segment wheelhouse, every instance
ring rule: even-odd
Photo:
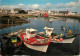
[[[31,36],[31,38],[36,36],[36,34],[37,30],[30,28],[32,29],[26,29],[27,38],[29,39]]]

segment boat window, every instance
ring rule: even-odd
[[[31,33],[31,34],[35,34],[37,32],[34,31],[32,32]]]
[[[48,29],[47,31],[53,31],[49,29]]]
[[[29,33],[30,35],[30,31],[26,31]]]

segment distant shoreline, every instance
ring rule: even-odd
[[[17,26],[19,24],[8,24],[10,25],[6,24],[0,24],[0,29],[5,28],[7,28],[13,26]],[[21,23],[20,25],[22,25]],[[24,22],[24,24],[25,24],[25,23]]]
[[[70,18],[79,19],[80,21],[80,15],[52,15],[50,16],[61,17]]]
[[[5,16],[6,15],[11,16],[15,16],[22,17],[24,19],[30,17],[45,17],[43,16],[38,15],[34,15],[22,14],[0,14],[0,16]],[[50,16],[53,17],[64,17],[71,18],[80,19],[80,15],[76,14],[78,15],[49,15],[50,18]]]
[[[2,14],[0,15],[0,20],[3,19],[1,17],[4,16],[8,16],[12,18],[12,21],[17,22],[15,23],[11,24],[13,23],[8,24],[7,22],[7,24],[3,24],[0,22],[0,29],[5,28],[13,26],[11,25],[15,26],[27,23],[29,22],[25,20],[26,18],[33,17],[45,17],[43,16],[37,16],[33,15],[21,14]],[[70,18],[71,18],[75,19],[80,20],[80,15],[49,15],[49,17],[54,17],[52,18],[57,17]],[[18,19],[12,17],[22,17]],[[8,19],[4,19],[7,20],[8,22]],[[3,21],[4,21],[5,20],[3,20]]]
[[[26,20],[19,17],[9,16],[0,16],[0,29],[4,28],[8,28],[8,27],[20,25],[28,23],[28,21],[26,21]]]

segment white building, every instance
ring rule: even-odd
[[[71,12],[73,13],[69,13],[69,15],[77,15],[77,12]]]
[[[2,9],[0,9],[0,15],[2,13]]]
[[[59,13],[60,12],[49,10],[48,9],[48,14],[51,15],[58,15]]]
[[[51,15],[57,14],[56,15],[60,13],[50,10],[44,10],[34,9],[36,10],[31,11],[33,10],[27,10],[28,14],[28,15],[32,15],[39,16],[40,15],[41,16],[45,14],[43,13],[48,13],[46,14]]]
[[[6,9],[0,9],[0,14],[6,14],[10,13],[10,10]]]
[[[17,14],[18,12],[19,11],[15,11],[13,8],[10,12],[12,14]]]
[[[36,15],[37,16],[41,14],[41,10],[37,9],[33,10],[34,11],[30,10],[26,10],[28,11],[28,15]]]

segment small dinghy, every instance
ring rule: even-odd
[[[12,35],[7,38],[9,38],[7,43],[8,45],[8,47],[19,47],[22,43],[21,39],[19,39],[21,38],[16,35]]]
[[[49,22],[53,22],[53,18],[51,18],[50,17]]]

